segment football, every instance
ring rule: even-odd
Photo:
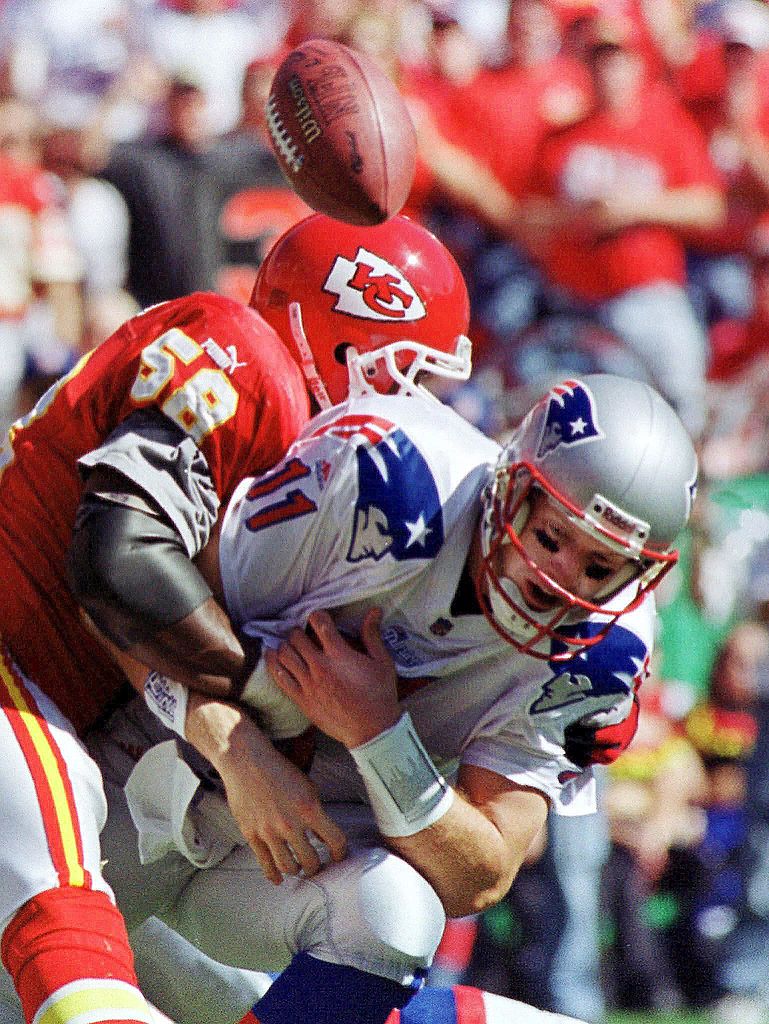
[[[416,163],[416,135],[406,105],[394,82],[372,60],[342,44],[326,39],[304,41],[284,58],[274,75],[267,103],[267,119],[272,145],[285,177],[302,200],[318,212],[354,225],[376,225],[401,211],[411,188]]]

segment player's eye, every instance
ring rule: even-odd
[[[590,579],[600,582],[609,578],[615,570],[612,567],[596,563],[590,563],[585,570],[585,575]]]
[[[551,553],[556,553],[559,548],[558,542],[545,530],[541,528],[537,528],[534,532],[537,540],[540,544],[546,550]]]

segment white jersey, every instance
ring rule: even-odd
[[[583,813],[594,809],[593,775],[569,762],[563,750],[565,726],[589,713],[606,711],[621,720],[629,709],[633,687],[646,671],[651,648],[654,607],[650,598],[614,625],[605,639],[565,664],[540,660],[518,651],[496,633],[481,612],[452,609],[480,513],[480,494],[496,462],[500,447],[444,405],[410,396],[364,396],[315,417],[275,470],[240,484],[222,521],[220,563],[227,607],[236,628],[268,643],[307,621],[312,610],[328,609],[341,630],[356,637],[368,609],[382,608],[382,636],[396,664],[401,683],[401,704],[410,712],[424,744],[439,767],[451,778],[460,763],[480,766],[545,793],[559,813]],[[346,750],[323,736],[311,772],[326,800],[366,800],[364,787]]]

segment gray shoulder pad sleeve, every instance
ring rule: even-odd
[[[137,411],[120,424],[100,447],[81,457],[79,464],[82,473],[101,464],[122,474],[151,496],[176,528],[190,557],[198,553],[207,541],[218,514],[220,502],[215,490],[206,458],[192,439],[180,428],[155,409]]]

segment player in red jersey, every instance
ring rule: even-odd
[[[165,470],[141,459],[141,437],[146,433],[163,434],[169,447],[178,445],[180,465],[212,515],[250,465],[268,468],[280,457],[310,412],[302,375],[272,330],[253,310],[214,295],[199,293],[154,307],[130,320],[59,381],[27,416],[14,425],[0,453],[0,487],[2,492],[0,570],[9,585],[0,620],[3,637],[25,671],[81,732],[93,724],[120,695],[126,681],[100,643],[82,628],[80,610],[67,584],[67,552],[83,487],[77,460],[100,447],[119,426],[126,433],[126,443],[110,459],[115,469],[132,479],[162,506],[166,483]],[[185,541],[190,554],[202,538],[187,535]]]
[[[125,680],[103,647],[86,628],[68,584],[67,553],[83,488],[77,460],[111,440],[114,468],[147,489],[146,508],[157,508],[167,488],[180,487],[214,519],[219,504],[250,465],[270,466],[281,455],[309,414],[309,403],[301,373],[272,330],[254,311],[213,295],[197,294],[153,308],[129,321],[49,391],[31,413],[14,425],[1,454],[0,567],[7,588],[0,615],[0,734],[5,760],[3,803],[8,832],[1,859],[2,960],[14,983],[29,1022],[46,1006],[59,1022],[87,1009],[94,1021],[151,1021],[148,1010],[138,990],[123,922],[101,873],[98,837],[107,811],[99,773],[76,739],[124,695]],[[174,450],[179,479],[170,478],[167,468],[141,455],[145,437]],[[185,559],[206,536],[206,521],[200,515],[200,537],[187,533],[179,543],[177,560]],[[164,570],[151,580],[151,561],[145,562],[143,586],[157,590]],[[214,607],[204,592],[186,584],[188,592]]]
[[[107,812],[100,771],[77,739],[124,696],[125,680],[84,622],[70,588],[72,581],[93,618],[119,647],[209,693],[234,697],[245,674],[246,657],[191,559],[204,544],[219,509],[241,477],[271,467],[282,455],[310,413],[305,379],[276,334],[255,311],[215,295],[197,294],[156,306],[133,318],[47,392],[32,412],[14,425],[0,454],[0,563],[7,591],[0,615],[0,737],[6,758],[1,795],[8,834],[0,859],[1,955],[29,1022],[44,1015],[60,1024],[86,1013],[92,1022],[150,1022],[150,1013],[137,985],[125,926],[102,874],[99,835]],[[342,856],[344,838],[318,805],[309,812],[335,857]],[[453,291],[438,295],[437,302],[455,310],[445,318],[459,325],[444,345],[455,346],[468,310]],[[395,223],[399,238],[411,231],[412,242],[440,246],[423,228]],[[422,319],[427,319],[435,293],[427,279]],[[369,346],[375,349],[396,339],[386,333]]]

